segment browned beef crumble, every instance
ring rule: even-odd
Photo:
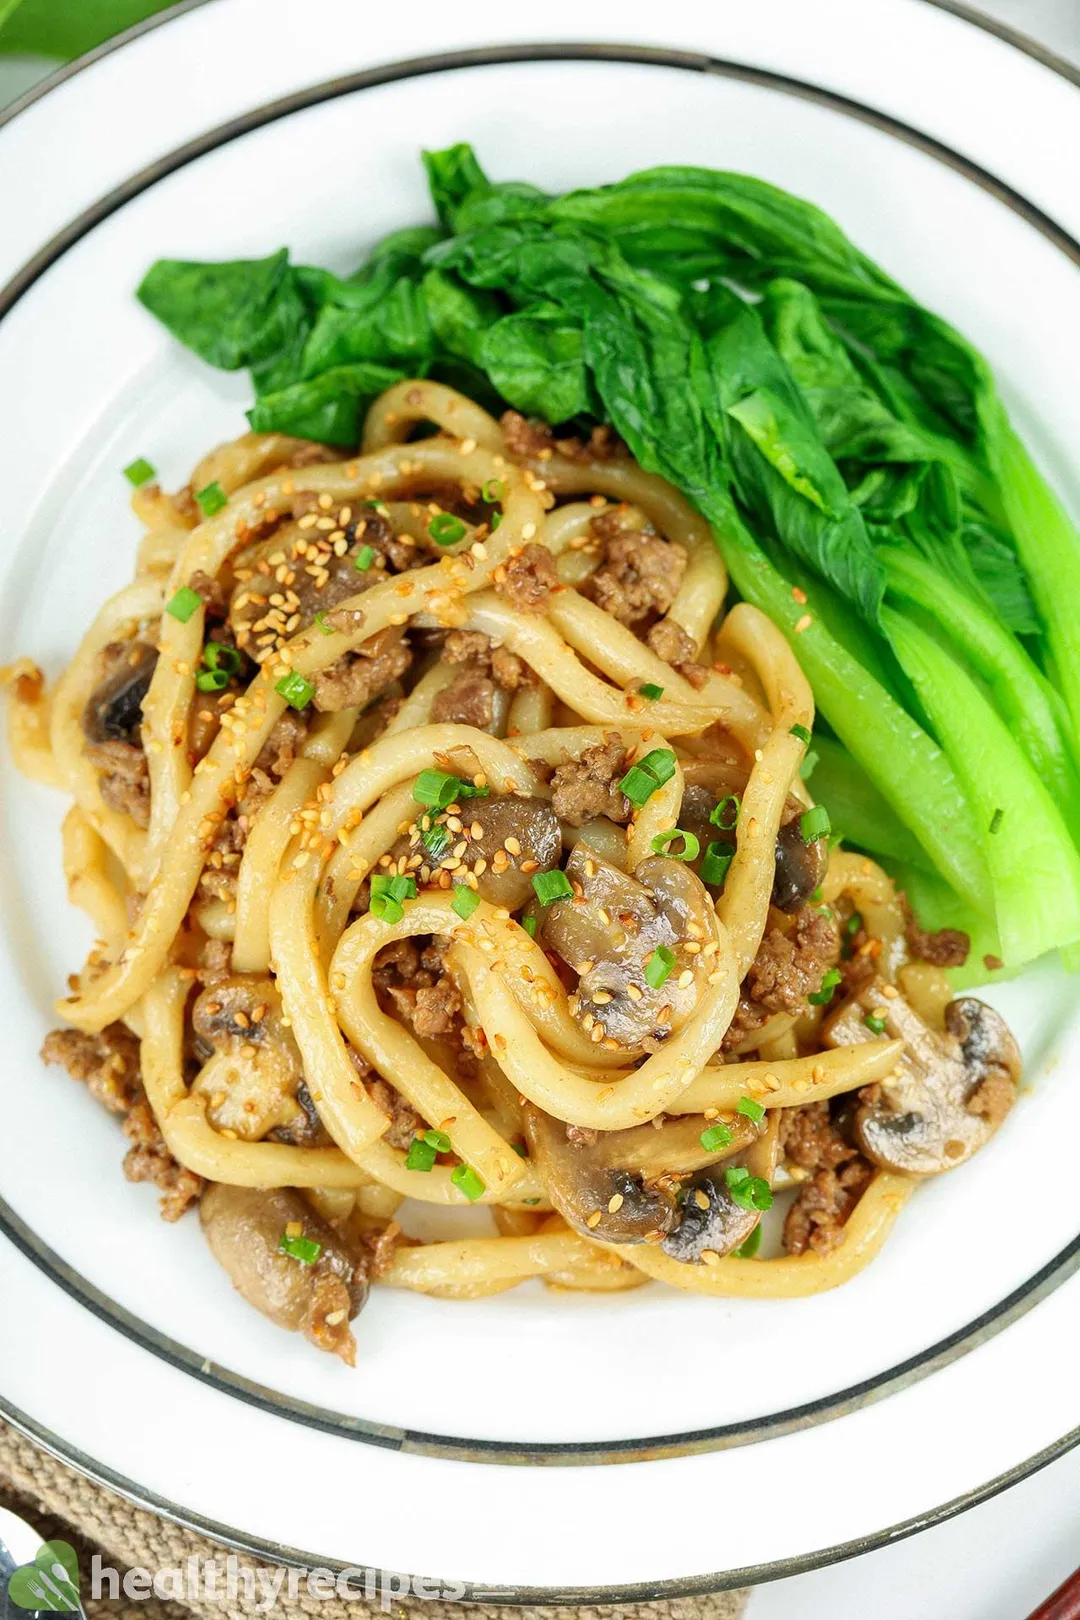
[[[560,587],[554,559],[546,546],[531,541],[518,553],[510,557],[502,569],[496,570],[495,583],[496,591],[505,597],[514,608],[527,612],[544,612],[550,595]]]
[[[365,706],[408,669],[412,661],[412,652],[399,627],[388,626],[354,650],[346,653],[334,663],[314,676],[314,707],[323,712]],[[334,628],[341,627],[334,621],[341,615],[330,613],[326,621]]]
[[[685,548],[646,530],[626,527],[627,515],[624,507],[612,507],[599,514],[591,522],[592,533],[605,544],[605,557],[582,590],[620,623],[638,629],[669,610],[685,573],[688,559]]]
[[[818,990],[825,972],[839,961],[840,935],[834,921],[819,908],[809,905],[796,912],[787,928],[776,925],[767,928],[756,957],[743,982],[738,1007],[721,1047],[728,1052],[765,1023],[772,1014],[781,1012],[799,1014],[808,1010],[807,995]]]
[[[176,1221],[201,1194],[203,1179],[178,1164],[168,1150],[142,1088],[138,1040],[122,1024],[114,1023],[95,1036],[72,1030],[56,1030],[47,1035],[41,1054],[44,1063],[61,1063],[72,1077],[86,1084],[92,1096],[111,1112],[123,1116],[123,1130],[132,1144],[123,1161],[124,1174],[130,1181],[150,1181],[161,1190],[160,1208],[164,1220]]]
[[[549,426],[536,418],[527,418],[517,411],[509,410],[499,419],[510,456],[523,460],[549,459],[556,452],[568,460],[579,462],[611,460],[623,453],[625,448],[613,429],[606,424],[594,427],[586,441],[575,435],[557,439]]]
[[[380,998],[387,1008],[409,1024],[418,1037],[445,1040],[457,1046],[459,1059],[471,1068],[473,1045],[463,1019],[463,1000],[453,979],[445,969],[446,942],[434,939],[425,945],[406,938],[380,950],[373,968],[373,980]]]
[[[935,931],[927,931],[921,928],[913,917],[909,916],[906,928],[906,939],[912,956],[924,962],[945,968],[965,966],[970,950],[970,936],[964,931],[948,928]]]
[[[810,1172],[810,1179],[801,1184],[784,1223],[783,1239],[787,1251],[797,1255],[810,1249],[819,1254],[827,1254],[841,1242],[846,1221],[873,1174],[873,1168],[834,1126],[828,1102],[814,1102],[799,1108],[783,1110],[781,1118],[781,1147],[788,1161],[798,1169]]]
[[[148,828],[150,820],[150,783],[147,759],[141,745],[118,740],[110,740],[87,746],[84,751],[86,757],[99,773],[99,784],[102,800],[111,809],[131,817],[138,827]]]
[[[483,673],[490,673],[496,684],[508,692],[537,683],[537,677],[526,662],[482,632],[455,630],[447,635],[442,647],[442,660],[448,664],[471,664]]]
[[[617,785],[627,771],[627,754],[621,743],[616,739],[587,748],[578,759],[557,768],[552,778],[552,807],[559,819],[573,826],[581,826],[598,816],[605,816],[621,824],[630,821],[631,805]]]
[[[709,669],[696,661],[696,645],[686,631],[674,619],[661,619],[648,630],[646,641],[651,650],[680,673],[698,689],[704,686],[709,676]]]
[[[433,722],[465,725],[488,731],[493,725],[496,687],[493,680],[482,672],[481,666],[466,664],[459,675],[434,698],[431,713]]]
[[[417,1132],[425,1128],[425,1123],[421,1115],[416,1112],[390,1083],[381,1078],[376,1078],[368,1082],[367,1088],[372,1101],[389,1117],[390,1123],[382,1139],[395,1148],[406,1151]]]

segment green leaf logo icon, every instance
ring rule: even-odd
[[[79,1573],[75,1549],[65,1541],[51,1541],[42,1545],[32,1562],[18,1567],[12,1574],[9,1586],[9,1597],[15,1605],[26,1610],[69,1612],[79,1610]]]

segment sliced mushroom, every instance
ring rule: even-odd
[[[191,1089],[205,1099],[207,1118],[216,1130],[232,1130],[241,1140],[256,1141],[268,1137],[298,1145],[325,1145],[330,1143],[304,1080],[303,1062],[289,1026],[284,1022],[279,994],[271,978],[254,975],[232,975],[211,985],[200,994],[191,1010],[196,1056],[206,1059]]]
[[[841,1007],[824,1026],[823,1039],[830,1046],[857,1044],[870,1038],[866,1016],[882,1021],[887,1035],[905,1040],[905,1052],[893,1075],[860,1094],[860,1105],[853,1111],[851,1127],[860,1150],[878,1166],[906,1174],[923,1176],[941,1173],[966,1161],[989,1140],[1014,1101],[1023,1065],[1015,1040],[997,1011],[972,996],[953,1000],[945,1009],[945,1034],[933,1032],[899,994],[886,995],[884,981],[876,978]]]
[[[740,1166],[771,1185],[776,1169],[779,1147],[779,1111],[773,1113],[749,1147],[715,1168],[705,1170],[695,1177],[684,1190],[681,1201],[681,1219],[677,1227],[663,1240],[661,1247],[670,1257],[683,1263],[707,1263],[710,1256],[723,1257],[746,1242],[761,1220],[757,1209],[745,1209],[737,1202],[727,1181],[727,1171]]]
[[[776,908],[788,914],[795,914],[805,905],[824,880],[828,861],[828,838],[819,838],[807,843],[803,838],[800,823],[802,807],[790,799],[789,804],[795,803],[795,813],[779,830],[776,840],[774,878],[771,901]]]
[[[106,672],[86,703],[81,723],[87,741],[92,744],[121,741],[130,743],[137,740],[142,719],[142,704],[149,688],[158,656],[158,650],[148,643],[136,640],[125,643],[115,644],[105,649]]]
[[[639,864],[632,878],[605,861],[584,842],[577,843],[564,868],[575,890],[575,897],[555,902],[543,914],[541,940],[580,975],[571,1006],[583,1026],[629,1049],[662,1038],[681,1026],[695,1007],[710,959],[699,951],[681,952],[683,944],[700,945],[711,939],[712,902],[702,883],[684,863],[663,856],[650,857]],[[675,953],[675,965],[662,985],[654,989],[645,978],[646,962],[661,945]]]
[[[280,1327],[301,1333],[316,1347],[338,1355],[351,1366],[355,1360],[355,1341],[348,1325],[363,1306],[368,1292],[366,1265],[359,1250],[350,1251],[335,1230],[322,1220],[300,1194],[290,1189],[262,1189],[210,1184],[201,1196],[200,1219],[209,1247],[245,1300]],[[318,1245],[317,1255],[310,1263],[283,1250],[280,1243],[299,1237],[305,1243]]]
[[[515,795],[466,801],[461,808],[461,821],[471,831],[464,862],[467,869],[476,872],[479,894],[490,903],[515,911],[533,898],[533,876],[558,866],[562,853],[561,827],[549,804],[542,799]],[[481,862],[484,869],[475,871]]]
[[[627,1170],[604,1164],[590,1133],[576,1133],[572,1140],[565,1125],[530,1104],[524,1109],[524,1127],[531,1157],[555,1208],[572,1227],[584,1235],[609,1243],[636,1243],[672,1231],[680,1219],[676,1198],[677,1182],[647,1187]]]

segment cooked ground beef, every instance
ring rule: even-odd
[[[391,1146],[406,1152],[416,1133],[426,1127],[422,1116],[416,1112],[390,1083],[381,1078],[375,1078],[368,1083],[368,1090],[374,1104],[389,1116],[390,1123],[382,1138]]]
[[[412,652],[399,627],[389,626],[353,651],[345,653],[335,663],[314,676],[314,707],[323,712],[365,706],[387,686],[402,675],[412,662]],[[331,613],[326,620],[336,629],[335,620],[339,615]]]
[[[525,460],[548,459],[556,452],[571,461],[609,460],[622,453],[624,447],[613,430],[607,424],[594,427],[587,441],[573,435],[556,440],[551,428],[537,419],[528,419],[516,411],[506,411],[501,418],[501,425],[508,450],[512,456]]]
[[[124,1172],[129,1181],[151,1181],[162,1191],[161,1212],[164,1219],[174,1221],[201,1195],[202,1179],[178,1164],[167,1149],[142,1088],[138,1041],[123,1024],[114,1023],[95,1036],[72,1030],[55,1030],[47,1036],[40,1055],[45,1063],[61,1063],[73,1078],[85,1083],[92,1096],[112,1113],[124,1116],[124,1132],[132,1144],[124,1159]]]
[[[573,826],[581,826],[598,816],[605,816],[621,824],[630,820],[631,805],[617,785],[628,769],[626,751],[618,740],[595,745],[585,750],[577,761],[572,761],[556,769],[552,778],[552,807],[559,819]]]
[[[433,702],[431,714],[433,722],[467,725],[482,730],[490,730],[494,720],[495,684],[482,670],[481,666],[466,664],[459,675],[437,695]]]
[[[995,1130],[1008,1113],[1016,1099],[1016,1086],[1011,1075],[999,1068],[988,1073],[978,1084],[967,1099],[966,1106],[968,1111],[986,1120]]]
[[[631,627],[637,627],[669,610],[687,567],[687,553],[683,547],[644,530],[624,527],[626,517],[624,508],[614,506],[599,514],[591,523],[592,532],[605,543],[605,559],[587,583],[586,592],[618,621]]]
[[[873,1168],[835,1128],[828,1102],[815,1102],[800,1108],[783,1110],[781,1121],[781,1147],[790,1164],[811,1173],[810,1179],[801,1185],[786,1218],[782,1237],[789,1253],[800,1254],[808,1248],[819,1254],[829,1253],[842,1239],[844,1224],[872,1176]]]
[[[505,596],[513,607],[528,612],[543,612],[550,594],[558,588],[559,583],[553,556],[545,545],[533,542],[526,545],[522,551],[511,557],[504,566],[496,571],[495,578],[496,591]]]
[[[947,928],[935,931],[924,931],[913,918],[909,917],[906,929],[907,942],[912,956],[924,962],[943,967],[961,967],[966,963],[970,950],[970,936],[961,930]]]
[[[797,1014],[807,1011],[807,996],[820,988],[824,973],[838,962],[840,953],[839,933],[834,920],[818,907],[805,906],[793,915],[789,927],[772,926],[767,929],[755,959],[743,982],[738,1009],[722,1044],[722,1050],[729,1051],[767,1022],[771,1014],[781,1012]]]
[[[275,724],[255,762],[255,769],[281,779],[288,771],[307,735],[308,723],[306,716],[288,707]]]
[[[384,1226],[362,1233],[360,1240],[369,1253],[368,1274],[372,1280],[379,1280],[391,1270],[397,1248],[407,1242],[398,1221],[391,1221]]]
[[[472,1047],[464,1040],[462,998],[456,984],[445,968],[445,942],[434,940],[422,946],[412,939],[395,942],[381,950],[374,964],[373,979],[380,996],[396,1014],[405,1020],[420,1037],[451,1040],[468,1053]]]
[[[484,673],[490,673],[496,684],[505,690],[514,691],[524,686],[536,684],[536,677],[528,665],[516,655],[481,632],[456,630],[448,633],[442,648],[442,661],[448,664],[472,664]]]
[[[86,746],[85,756],[100,773],[99,783],[102,800],[109,808],[131,817],[138,827],[147,828],[150,821],[150,782],[147,760],[141,745],[114,740]]]
[[[188,583],[190,587],[202,599],[208,618],[225,619],[228,609],[228,604],[224,588],[220,580],[202,570],[195,570]]]
[[[703,687],[709,676],[709,669],[696,661],[696,645],[686,631],[674,619],[661,619],[649,629],[646,638],[647,644],[653,652],[673,667],[697,688]]]

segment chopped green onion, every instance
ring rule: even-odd
[[[437,823],[421,833],[421,841],[430,856],[437,861],[444,856],[451,843],[451,835],[448,828],[443,823]]]
[[[831,823],[827,809],[822,805],[815,805],[800,816],[800,830],[804,843],[808,844],[827,836],[831,831]]]
[[[638,688],[639,695],[651,701],[657,701],[663,696],[664,688],[652,682],[644,684]]]
[[[487,504],[498,504],[503,498],[504,492],[502,483],[498,479],[490,478],[482,486],[481,494],[483,501]]]
[[[741,1259],[749,1259],[756,1256],[761,1246],[763,1231],[761,1223],[759,1222],[744,1243],[733,1251],[734,1256]]]
[[[887,1028],[886,1021],[882,1018],[874,1014],[866,1014],[864,1021],[867,1027],[876,1035],[881,1035],[885,1034]]]
[[[156,476],[156,471],[152,464],[144,458],[139,457],[123,469],[124,475],[132,485],[138,488]]]
[[[989,833],[994,836],[999,832],[1004,818],[1004,810],[1000,807],[995,809],[989,825]]]
[[[736,1111],[756,1124],[761,1121],[765,1113],[765,1108],[761,1103],[747,1096],[743,1096],[738,1102]]]
[[[765,1211],[772,1207],[773,1195],[768,1182],[763,1178],[751,1175],[745,1167],[735,1166],[725,1170],[725,1181],[734,1202],[747,1211]]]
[[[290,706],[297,710],[302,710],[308,706],[315,693],[315,686],[298,672],[293,671],[276,682],[275,690]]]
[[[384,516],[388,515],[388,508],[385,502],[375,498],[368,498],[363,500],[360,504],[367,508],[371,509]]]
[[[469,1166],[465,1164],[460,1164],[451,1171],[451,1181],[464,1195],[470,1202],[479,1200],[485,1191],[485,1184],[477,1173]]]
[[[713,1152],[725,1146],[730,1145],[734,1138],[733,1131],[725,1124],[720,1123],[708,1127],[701,1132],[699,1139],[701,1147],[708,1152]]]
[[[226,644],[211,641],[206,644],[203,650],[202,661],[209,670],[222,670],[230,675],[238,673],[241,667],[241,655],[236,649]]]
[[[433,516],[428,525],[428,534],[439,546],[449,546],[461,540],[466,535],[466,526],[457,516],[444,512]]]
[[[430,1172],[435,1165],[436,1153],[436,1148],[422,1136],[415,1136],[410,1143],[405,1160],[405,1169],[423,1172]]]
[[[808,728],[798,723],[797,723],[790,728],[789,734],[802,742],[807,747],[811,741],[811,733]]]
[[[492,516],[490,523],[490,532],[494,533],[501,523],[503,515],[501,511],[496,511]]]
[[[447,1134],[438,1130],[430,1129],[422,1133],[424,1141],[438,1153],[446,1153],[451,1151],[451,1139]]]
[[[836,986],[840,984],[842,976],[838,969],[832,967],[823,976],[819,990],[810,994],[807,1000],[813,1005],[822,1006],[827,1005],[831,1002]]]
[[[531,939],[535,940],[537,935],[538,927],[538,921],[535,915],[530,915],[523,918],[522,925],[525,931]]]
[[[320,610],[315,615],[314,621],[320,631],[324,635],[329,635],[335,633],[334,628],[327,621],[327,615],[324,610]]]
[[[573,896],[573,887],[563,871],[557,870],[549,872],[537,873],[531,881],[537,898],[541,905],[547,906],[558,900]]]
[[[820,761],[820,752],[816,749],[810,749],[804,756],[803,761],[799,769],[800,778],[805,781],[810,779],[816,766]]]
[[[381,873],[372,875],[370,884],[372,896],[387,895],[399,904],[406,900],[416,899],[417,893],[417,885],[414,877],[404,874],[390,874]]]
[[[694,833],[676,827],[659,834],[652,839],[651,846],[654,853],[663,854],[682,861],[694,861],[700,852],[700,842]],[[683,846],[680,852],[669,847],[677,839],[683,839]]]
[[[677,765],[676,756],[671,749],[656,749],[651,751],[638,762],[641,768],[651,773],[659,785],[662,785],[674,776]]]
[[[480,895],[465,884],[456,884],[454,897],[451,902],[451,909],[463,920],[467,920],[472,914],[480,903]]]
[[[166,605],[165,611],[182,623],[187,623],[195,612],[204,605],[200,594],[189,586],[182,586]]]
[[[358,571],[364,572],[369,570],[374,560],[375,554],[374,548],[369,545],[363,545],[353,559],[353,567]]]
[[[198,690],[204,692],[218,692],[224,690],[229,684],[229,674],[223,669],[200,670],[195,679],[195,684]]]
[[[811,893],[811,902],[816,905],[822,904],[823,900],[823,887],[820,886]]]
[[[220,511],[227,505],[228,499],[219,482],[214,481],[195,494],[195,498],[204,517],[210,518]]]
[[[371,915],[389,924],[395,924],[403,919],[404,913],[402,905],[393,897],[386,893],[376,894],[371,895],[369,908]]]
[[[417,802],[433,809],[444,809],[460,797],[461,780],[455,775],[430,769],[426,769],[420,773],[413,784],[412,797]]]
[[[653,776],[635,764],[619,783],[619,789],[637,809],[643,806],[660,785]]]
[[[712,886],[722,887],[735,853],[731,846],[721,841],[711,841],[707,846],[700,870],[700,875],[703,882]]]
[[[726,831],[733,831],[738,825],[741,813],[741,797],[737,794],[731,794],[726,796],[716,805],[710,815],[710,823]]]
[[[855,910],[844,925],[844,932],[847,937],[851,938],[860,932],[864,925],[864,920],[860,912]]]
[[[619,783],[619,789],[637,808],[641,808],[658,788],[673,776],[676,768],[675,754],[670,750],[657,749],[649,752],[644,758],[634,765]]]
[[[314,1264],[318,1259],[322,1251],[322,1245],[319,1241],[299,1236],[293,1236],[283,1233],[278,1244],[278,1250],[306,1265]]]
[[[661,988],[669,977],[675,965],[675,955],[667,946],[661,945],[656,947],[649,957],[645,965],[645,978],[648,985],[655,990]]]

